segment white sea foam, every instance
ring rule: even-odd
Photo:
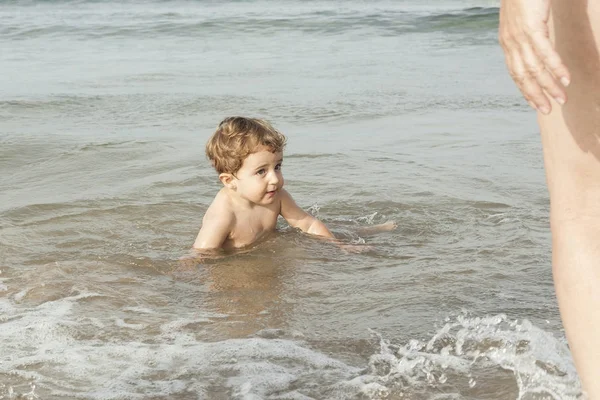
[[[105,324],[89,318],[80,318],[72,311],[77,301],[92,295],[84,293],[77,296],[67,297],[30,308],[15,308],[7,298],[0,301],[0,308],[10,315],[0,331],[0,352],[9,355],[0,365],[0,374],[10,374],[20,381],[20,385],[9,385],[0,390],[0,395],[7,395],[11,392],[24,395],[30,392],[27,382],[35,383],[41,392],[50,397],[57,396],[91,399],[136,398],[192,393],[199,398],[210,398],[211,387],[227,388],[233,396],[244,399],[263,398],[277,392],[289,390],[295,381],[306,375],[321,379],[324,374],[329,385],[349,377],[358,370],[330,357],[305,347],[301,343],[289,340],[256,338],[226,340],[213,343],[199,342],[194,335],[182,330],[191,324],[207,322],[208,318],[176,319],[160,326],[161,334],[151,343],[136,340],[120,341],[115,337],[105,342],[99,339],[81,340],[75,338],[76,331],[85,324],[92,323],[99,329],[126,329],[143,330],[143,326],[128,324],[117,318],[117,324]]]
[[[381,351],[369,359],[369,372],[344,384],[359,388],[371,398],[385,398],[391,394],[411,397],[417,393],[444,392],[459,399],[475,387],[488,385],[491,378],[497,382],[498,370],[511,371],[514,377],[505,379],[505,393],[498,393],[499,398],[531,399],[540,398],[563,400],[580,398],[581,388],[565,341],[535,326],[528,321],[510,321],[503,315],[481,318],[462,315],[444,325],[427,341],[413,339],[402,345],[396,345],[376,334],[380,339]],[[510,388],[511,384],[515,386],[514,394]],[[442,397],[447,400],[453,397]]]
[[[225,390],[232,397],[246,400],[273,398],[305,399],[310,398],[349,398],[361,394],[371,399],[422,394],[430,396],[445,390],[445,399],[457,398],[486,384],[486,379],[498,375],[498,370],[505,371],[506,393],[513,393],[516,399],[552,398],[557,400],[574,399],[580,395],[580,387],[565,341],[525,321],[510,321],[503,315],[481,318],[464,315],[448,321],[427,340],[412,339],[403,344],[394,344],[393,338],[379,338],[380,351],[372,355],[364,366],[350,365],[306,344],[300,334],[286,340],[284,330],[275,335],[204,343],[187,329],[192,324],[205,323],[217,315],[200,315],[196,318],[176,318],[160,325],[160,333],[151,340],[78,339],[75,334],[83,325],[92,323],[98,329],[132,329],[131,324],[113,325],[78,316],[72,311],[77,302],[95,294],[83,293],[30,308],[20,308],[8,299],[1,299],[0,306],[6,318],[0,331],[0,351],[7,356],[0,365],[0,374],[13,376],[17,383],[0,388],[0,396],[21,395],[28,399],[37,396],[95,399],[140,398],[191,394],[199,399],[210,399],[213,392]]]

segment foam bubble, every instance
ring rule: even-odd
[[[358,381],[363,384],[363,389],[373,398],[383,398],[391,394],[407,396],[440,391],[460,397],[480,392],[489,394],[493,385],[500,387],[498,394],[499,398],[529,399],[534,398],[550,398],[558,400],[575,399],[581,397],[581,388],[566,342],[535,326],[530,321],[509,321],[505,315],[480,318],[462,315],[442,326],[428,341],[410,340],[404,345],[395,345],[380,337],[380,352],[370,357],[369,372],[347,384],[355,387]]]
[[[503,315],[480,318],[462,315],[448,321],[426,340],[413,339],[401,344],[379,337],[380,349],[362,366],[350,365],[304,342],[303,334],[278,330],[262,330],[256,337],[203,343],[196,327],[223,316],[198,312],[182,318],[175,315],[153,327],[138,327],[121,320],[123,327],[115,327],[115,317],[83,317],[73,308],[80,301],[98,294],[87,292],[28,308],[8,298],[0,299],[3,321],[0,333],[0,352],[5,356],[0,364],[0,377],[11,377],[5,388],[0,387],[0,396],[10,397],[9,390],[16,396],[48,398],[57,397],[92,399],[167,397],[184,397],[209,398],[215,393],[242,399],[288,398],[293,399],[320,398],[433,398],[440,393],[445,393],[438,399],[481,398],[493,393],[498,397],[524,400],[548,398],[559,400],[577,399],[581,390],[564,338],[558,338],[525,320],[510,321]],[[79,335],[83,328],[98,331],[99,335]],[[140,328],[130,335],[120,335],[120,331]]]
[[[289,393],[288,398],[304,398],[295,386],[298,381],[319,382],[326,386],[345,380],[358,373],[358,369],[311,349],[296,341],[279,338],[264,338],[232,339],[211,343],[199,341],[190,325],[208,322],[208,317],[219,316],[196,314],[196,318],[176,318],[159,326],[158,335],[149,341],[140,330],[140,340],[116,335],[114,320],[120,329],[142,329],[119,319],[81,318],[73,309],[79,300],[93,295],[93,293],[83,293],[32,307],[15,307],[8,298],[0,302],[0,308],[10,314],[0,331],[0,351],[7,356],[0,365],[0,376],[11,376],[15,383],[0,389],[0,394],[8,397],[16,395],[27,398],[34,395],[43,398],[59,397],[93,399],[167,397],[192,395],[197,398],[210,398],[212,391],[217,390],[242,399],[266,398],[277,393]],[[94,329],[107,331],[103,335],[80,338],[77,333],[86,324],[92,324]],[[36,385],[35,393],[30,390],[29,382]]]

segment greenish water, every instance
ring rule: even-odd
[[[564,399],[580,397],[580,388],[562,330],[552,287],[547,195],[536,123],[507,75],[496,37],[498,10],[496,1],[307,1],[148,1],[114,2],[88,1],[10,1],[0,4],[0,319],[0,395],[50,399]],[[267,118],[289,137],[284,168],[286,187],[302,207],[317,215],[344,240],[372,245],[369,252],[353,255],[281,225],[279,232],[250,250],[214,263],[185,268],[177,260],[188,252],[219,183],[204,156],[204,143],[223,116],[248,115]],[[392,219],[399,224],[397,231],[362,237],[358,228]]]

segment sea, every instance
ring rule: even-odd
[[[536,117],[509,78],[497,37],[499,0],[1,0],[0,9],[0,399],[273,399],[504,400],[581,399],[581,388],[559,316],[552,280],[549,205]],[[282,218],[278,231],[242,251],[190,262],[190,251],[206,210],[221,185],[204,152],[205,143],[223,118],[236,115],[265,118],[288,137],[283,169],[286,188],[300,207],[323,221],[343,243],[361,249],[355,252],[290,228]],[[397,230],[366,235],[364,229],[395,220]]]

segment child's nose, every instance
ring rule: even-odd
[[[279,183],[279,178],[276,173],[272,173],[270,174],[270,178],[269,182],[272,184],[276,184]]]

